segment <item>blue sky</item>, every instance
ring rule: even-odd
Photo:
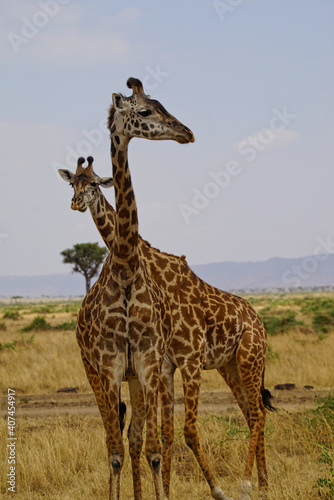
[[[102,176],[112,175],[106,119],[113,91],[128,94],[126,80],[130,75],[142,79],[146,90],[195,133],[196,143],[183,146],[172,142],[131,140],[129,152],[130,166],[138,206],[141,235],[162,250],[186,255],[190,265],[226,261],[258,261],[275,257],[299,257],[313,254],[322,240],[324,252],[334,252],[333,140],[334,66],[333,1],[282,1],[248,0],[141,2],[74,0],[18,0],[1,5],[2,110],[0,123],[1,133],[2,175],[0,203],[0,229],[1,275],[29,275],[67,272],[70,268],[62,264],[60,252],[78,242],[101,241],[88,212],[81,214],[70,210],[71,189],[58,177],[57,168],[72,168],[76,156],[94,155],[96,172]],[[114,196],[111,188],[104,193],[113,204]]]

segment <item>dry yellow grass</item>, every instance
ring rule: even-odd
[[[98,417],[86,417],[82,418],[69,416],[61,418],[33,419],[21,419],[17,432],[19,440],[17,450],[17,500],[33,500],[43,498],[52,500],[107,499],[108,471],[103,425]],[[313,487],[316,480],[322,473],[321,466],[318,462],[319,450],[315,444],[312,430],[307,425],[307,416],[280,413],[269,415],[267,425],[267,454],[270,483],[270,491],[269,500],[283,499],[288,500],[319,498]],[[215,415],[202,415],[199,420],[202,444],[221,486],[228,494],[238,498],[239,484],[246,452],[248,433],[239,414],[232,410]],[[191,498],[202,500],[210,498],[209,490],[191,452],[187,449],[182,436],[183,419],[178,416],[176,423],[172,483],[173,499],[180,500]],[[122,474],[122,500],[132,497],[132,482],[129,456],[127,452],[125,465]],[[142,459],[144,499],[154,498],[151,476],[143,454]],[[333,446],[333,429],[328,429],[327,441]],[[6,438],[6,424],[1,422],[1,440]],[[1,462],[6,463],[6,451],[1,448]],[[3,485],[0,490],[4,498],[10,498]],[[256,492],[256,479],[254,473],[254,486]],[[3,481],[5,470],[1,473]]]
[[[34,418],[22,417],[17,419],[17,500],[59,499],[107,499],[108,471],[104,431],[100,417],[83,417],[67,415],[59,418]],[[14,387],[18,398],[26,394],[53,393],[63,386],[78,386],[81,393],[91,391],[82,366],[74,331],[53,330],[22,333],[21,329],[29,324],[37,316],[43,315],[52,327],[75,319],[75,310],[57,305],[41,312],[36,306],[27,305],[20,308],[18,320],[2,318],[3,311],[9,307],[0,309],[0,342],[3,348],[0,352],[0,393],[6,396],[8,387]],[[319,428],[314,426],[309,412],[294,414],[282,411],[268,415],[266,434],[267,457],[270,482],[269,500],[315,499],[319,497],[313,486],[324,466],[318,462],[321,452],[317,444],[321,436]],[[292,382],[299,386],[312,385],[318,388],[334,388],[333,356],[334,352],[334,331],[324,336],[295,327],[287,333],[270,336],[271,355],[266,367],[266,386],[271,390],[276,383]],[[216,414],[200,414],[199,423],[202,444],[221,486],[230,495],[237,499],[247,447],[248,433],[239,410],[230,409]],[[176,421],[172,484],[173,499],[210,499],[210,493],[194,458],[184,443],[182,415],[177,415]],[[216,371],[203,373],[202,391],[217,391],[227,387]],[[122,475],[122,499],[132,498],[130,461],[128,453]],[[7,424],[3,419],[0,424],[0,460],[3,465],[7,460]],[[143,456],[142,464],[145,498],[154,498],[150,472]],[[322,430],[327,448],[333,451],[334,439],[332,426],[324,419]],[[0,498],[10,498],[12,494],[6,494],[5,484],[7,471],[5,466],[0,473],[1,487]],[[176,374],[176,396],[182,396],[180,376]],[[15,351],[8,346],[16,340]],[[258,310],[266,306],[265,297]],[[254,484],[256,492],[256,476],[254,471]]]

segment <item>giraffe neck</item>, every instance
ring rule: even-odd
[[[92,205],[89,206],[92,217],[97,228],[100,234],[109,250],[111,249],[112,244],[114,240],[115,232],[115,212],[113,208],[106,199],[100,189],[98,187],[98,192],[99,194]]]
[[[113,169],[113,178],[115,191],[116,213],[115,235],[111,271],[114,278],[119,284],[125,287],[130,285],[139,268],[138,245],[138,225],[137,208],[128,165],[128,145],[129,141],[115,132],[115,125],[110,128],[111,136],[111,153]]]

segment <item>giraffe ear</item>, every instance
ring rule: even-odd
[[[104,178],[99,178],[99,185],[104,188],[109,188],[113,186],[114,186],[113,178],[111,177],[102,177]]]
[[[112,96],[113,105],[116,110],[121,111],[124,109],[124,103],[123,96],[120,94],[113,93]]]
[[[60,176],[61,176],[63,180],[67,182],[71,182],[74,176],[74,175],[71,171],[63,169],[59,169],[58,171]]]

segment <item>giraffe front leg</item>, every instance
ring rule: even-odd
[[[124,459],[124,447],[122,439],[119,415],[119,409],[120,403],[119,398],[121,381],[116,379],[115,378],[116,369],[114,370],[110,367],[106,368],[102,368],[100,372],[100,378],[101,388],[104,394],[106,406],[106,442],[108,454],[110,473],[109,500],[119,500],[120,494],[120,477]]]
[[[158,388],[158,383],[155,390],[149,389],[146,393],[146,411],[147,433],[145,447],[145,451],[146,457],[152,472],[156,495],[157,500],[163,500],[164,495],[163,491],[162,474],[162,451],[161,444],[158,437],[157,418]]]
[[[156,360],[152,363],[152,357],[150,356],[149,368],[140,369],[145,363],[141,365],[138,371],[138,377],[141,384],[144,396],[145,405],[146,427],[147,430],[145,448],[145,454],[152,473],[157,500],[163,500],[162,467],[162,447],[158,437],[157,414],[158,393],[160,368]]]
[[[162,471],[162,476],[165,500],[169,499],[171,470],[172,447],[174,439],[174,378],[175,366],[169,361],[165,359],[162,366],[159,389],[161,402],[161,429],[163,448]]]

